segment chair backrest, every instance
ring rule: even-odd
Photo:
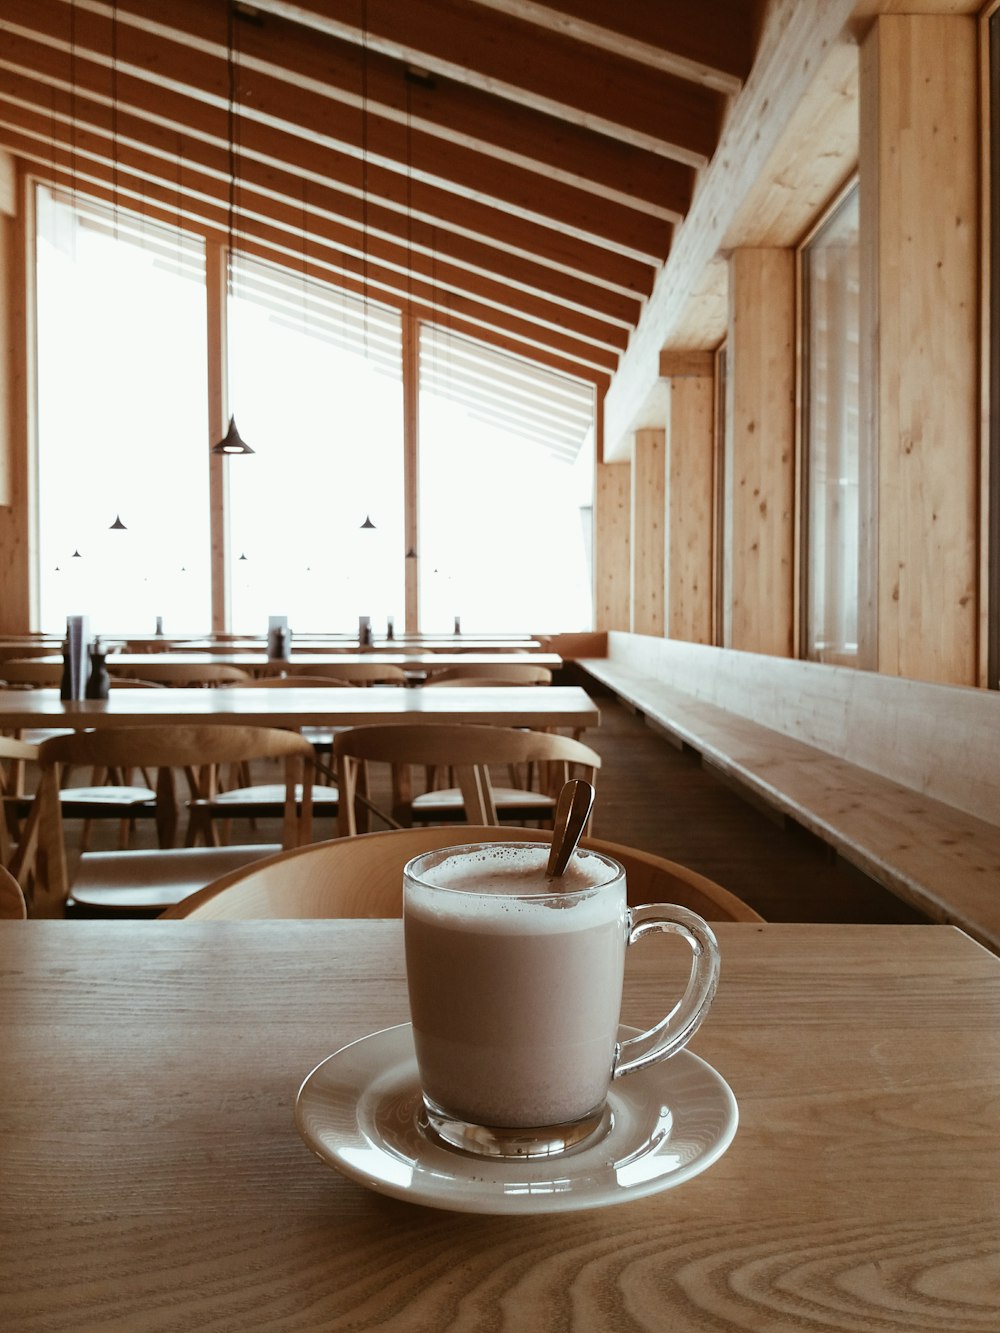
[[[275,855],[228,874],[165,912],[160,919],[313,919],[343,917],[384,918],[402,915],[402,872],[407,860],[428,850],[474,842],[547,842],[552,835],[544,830],[490,826],[450,825],[358,835],[311,845]],[[723,887],[675,862],[623,845],[586,837],[580,846],[612,856],[626,868],[628,903],[665,902],[684,905],[710,921],[763,921],[759,914]]]
[[[240,682],[241,687],[290,688],[325,688],[329,687],[344,688],[350,688],[350,681],[324,676],[302,675],[295,676],[263,676]]]
[[[108,664],[109,674],[121,678],[136,677],[144,681],[180,687],[213,686],[245,682],[250,679],[250,673],[240,667],[216,663],[198,663],[188,664],[158,661],[155,654],[150,654],[150,661],[134,666],[122,666],[109,659]]]
[[[290,677],[302,676],[323,677],[355,685],[388,684],[404,686],[409,682],[405,672],[399,665],[373,662],[349,663],[325,663],[317,664],[307,661],[295,662],[270,662],[266,669],[268,674],[284,674]]]
[[[12,659],[25,659],[40,656],[51,656],[62,651],[56,643],[9,642],[0,642],[0,661],[6,661]]]
[[[457,665],[441,669],[430,668],[425,685],[472,683],[481,686],[504,684],[537,685],[548,685],[552,683],[552,671],[548,668],[525,663],[483,664]]]
[[[8,802],[16,810],[16,806],[24,796],[26,765],[38,761],[38,744],[0,735],[0,865],[7,867],[11,862],[14,852],[11,830],[17,827],[16,817],[8,820]]]
[[[113,769],[157,769],[157,826],[172,835],[177,823],[175,771],[184,772],[193,803],[217,795],[219,768],[260,759],[283,758],[285,791],[282,846],[287,849],[310,841],[312,821],[313,747],[297,732],[263,727],[246,727],[235,725],[124,727],[59,734],[37,746],[40,775],[37,790],[17,848],[11,859],[11,871],[23,886],[33,881],[32,915],[49,915],[60,912],[69,887],[59,790],[64,764]]]
[[[27,917],[26,903],[19,884],[10,872],[4,867],[0,865],[0,920],[23,919]]]
[[[36,661],[29,659],[11,659],[0,663],[0,679],[12,684],[46,687],[60,684],[63,672],[63,662],[50,662]]]
[[[342,835],[357,834],[357,798],[367,799],[367,762],[386,762],[392,769],[394,813],[407,805],[410,799],[410,766],[452,768],[461,793],[468,822],[493,826],[499,823],[488,766],[545,763],[549,788],[555,794],[572,775],[594,781],[601,762],[599,755],[583,743],[558,734],[472,724],[421,724],[374,725],[347,729],[334,735],[333,746],[340,792],[339,829]]]

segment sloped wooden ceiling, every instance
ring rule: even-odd
[[[253,5],[210,0],[0,0],[0,145],[42,177],[195,232],[276,262],[606,388],[692,199],[698,173],[716,149],[728,102],[750,72],[759,8],[752,0],[261,0]]]

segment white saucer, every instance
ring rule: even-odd
[[[473,1158],[448,1149],[424,1135],[417,1125],[420,1096],[410,1024],[373,1033],[331,1054],[306,1077],[295,1100],[295,1122],[307,1145],[327,1164],[376,1191],[408,1201],[461,1212],[496,1214],[551,1213],[608,1206],[677,1186],[705,1170],[725,1152],[734,1137],[738,1121],[737,1103],[729,1086],[710,1065],[686,1049],[662,1063],[614,1082],[609,1097],[613,1125],[605,1137],[557,1157],[529,1162]],[[633,1029],[621,1028],[622,1037],[636,1035]]]

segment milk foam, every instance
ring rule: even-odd
[[[601,887],[615,879],[615,869],[599,856],[578,850],[561,878],[552,881],[544,875],[550,849],[544,844],[528,846],[490,844],[462,850],[460,854],[447,856],[421,872],[421,883],[407,880],[407,910],[429,916],[458,929],[485,929],[496,931],[560,932],[593,928],[619,915],[625,895],[596,893],[574,900],[570,895]]]

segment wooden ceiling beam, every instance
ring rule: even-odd
[[[326,180],[361,202],[366,193],[368,207],[381,206],[424,223],[584,279],[645,297],[651,289],[654,270],[649,263],[572,235],[568,230],[539,225],[419,180],[411,180],[370,162],[365,173],[361,160],[265,122],[250,121],[240,124],[238,168],[250,158],[290,167],[313,179]],[[5,28],[7,8],[0,20],[0,68],[69,91],[72,118],[89,113],[88,104],[111,106],[111,70],[72,52],[63,41],[39,42]],[[148,122],[143,134],[151,137],[163,128],[217,144],[227,143],[228,112],[223,100],[198,102],[163,82],[163,86],[119,72],[117,78],[119,120],[131,113]]]
[[[300,275],[303,271],[339,288],[449,327],[458,322],[467,330],[477,329],[479,340],[508,347],[515,344],[525,356],[544,351],[558,356],[565,365],[576,364],[578,371],[611,375],[618,362],[616,350],[574,337],[564,324],[543,324],[440,287],[431,282],[402,275],[368,259],[345,263],[344,254],[311,238],[303,255],[301,235],[242,211],[235,216],[234,239],[237,250],[257,254]],[[152,218],[172,227],[179,225],[177,200],[165,187],[134,176],[122,168],[90,162],[74,173],[62,165],[33,155],[31,142],[7,131],[1,140],[26,163],[33,163],[38,172],[68,193],[75,191]],[[196,207],[188,199],[183,218],[185,229],[200,235],[209,243],[228,245],[229,219],[227,208],[204,200]]]
[[[298,223],[314,233],[321,218],[327,239],[345,251],[392,254],[424,275],[437,270],[440,280],[476,296],[502,284],[511,307],[539,299],[550,303],[569,327],[575,325],[577,316],[604,320],[620,329],[614,345],[621,345],[622,331],[634,325],[640,303],[633,298],[525,260],[384,209],[369,206],[330,187],[243,156],[240,165],[240,193],[250,192],[256,212],[298,216]],[[63,164],[71,170],[76,157],[112,164],[115,156],[133,172],[172,190],[201,195],[226,204],[229,190],[226,148],[145,124],[130,116],[118,117],[119,143],[112,142],[110,110],[89,103],[72,123],[69,117],[69,95],[14,75],[8,75],[0,102],[0,123],[53,147],[37,149],[41,159],[60,151]]]
[[[464,146],[497,161],[550,175],[564,183],[674,222],[688,209],[694,182],[693,168],[446,78],[416,77],[405,65],[373,51],[364,56],[358,47],[267,14],[260,24],[242,22],[238,37],[240,67],[304,87],[308,86],[354,110],[363,99],[370,112],[400,127],[404,146],[406,128]],[[204,0],[118,0],[118,20],[164,35],[168,17],[181,41],[204,23]],[[220,44],[217,55],[224,59],[227,51]]]
[[[672,229],[669,221],[554,179],[552,175],[507,163],[500,167],[482,154],[442,137],[406,129],[376,114],[333,100],[313,84],[291,86],[287,78],[278,78],[237,64],[238,137],[242,139],[245,122],[267,122],[357,158],[356,174],[360,183],[371,161],[538,224],[557,227],[591,242],[624,249],[634,257],[659,263],[667,254]],[[164,70],[170,70],[169,86],[193,100],[228,109],[228,75],[224,58],[118,20],[114,35],[116,71],[109,70],[113,22],[87,8],[72,11],[60,0],[4,0],[0,24],[9,37],[19,25],[56,47],[67,43],[68,18],[72,18],[78,80],[86,88],[95,82],[104,93],[112,76],[119,106],[128,108],[139,95],[136,85],[145,81],[158,97],[164,93]],[[188,0],[174,0],[183,9]]]
[[[750,0],[713,0],[709,3],[693,3],[689,0],[634,0],[612,7],[604,0],[475,0],[482,7],[497,10],[535,25],[700,84],[728,96],[737,93],[749,72],[754,54],[758,6]]]
[[[499,11],[486,12],[472,0],[422,0],[418,6],[394,0],[368,0],[363,9],[353,0],[254,0],[254,7],[428,70],[652,151],[700,167],[712,156],[718,139],[725,99],[716,91],[605,50],[598,50]]]
[[[566,183],[674,221],[689,207],[694,177],[693,169],[597,133],[445,79],[419,82],[407,77],[407,66],[372,51],[363,58],[358,47],[267,14],[260,22],[240,21],[235,41],[240,69],[273,77],[300,89],[307,87],[356,111],[363,97],[371,113],[405,128],[408,116],[413,129],[463,145],[496,160],[552,175]],[[218,0],[118,0],[114,10],[120,29],[127,25],[152,36],[195,45],[200,53],[227,58],[225,12]]]

